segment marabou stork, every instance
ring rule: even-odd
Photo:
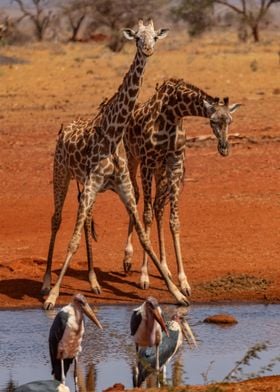
[[[66,375],[73,360],[75,366],[74,370],[75,390],[77,390],[77,376],[76,372],[77,362],[77,357],[81,350],[81,344],[84,333],[84,314],[96,324],[101,330],[102,327],[96,316],[85,298],[82,294],[77,294],[73,296],[73,302],[62,308],[57,314],[50,329],[49,338],[49,346],[52,368],[52,373],[55,379],[65,384]]]
[[[169,333],[162,315],[162,311],[157,300],[153,297],[148,297],[146,301],[139,307],[133,310],[130,323],[131,335],[133,336],[136,347],[136,363],[138,363],[138,355],[139,347],[155,347],[156,353],[156,370],[159,371],[159,347],[161,343],[162,337],[162,329],[168,335]],[[135,378],[137,381],[137,371],[138,367],[136,365],[135,374]]]
[[[168,332],[168,335],[163,333],[162,341],[159,348],[159,366],[163,371],[164,376],[165,374],[165,366],[174,356],[183,342],[183,338],[185,338],[191,347],[196,347],[196,340],[188,323],[182,316],[177,313],[173,315],[171,320],[166,323]],[[140,387],[147,377],[157,369],[157,364],[156,353],[154,348],[141,348],[138,353],[138,367],[137,384],[133,387]]]

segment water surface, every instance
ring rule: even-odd
[[[280,305],[193,305],[188,311],[188,320],[200,342],[197,349],[191,351],[185,343],[167,368],[167,379],[170,384],[204,384],[205,378],[209,381],[221,381],[234,366],[235,362],[241,359],[249,348],[260,342],[269,341],[269,346],[267,350],[260,353],[258,359],[252,362],[250,367],[244,367],[244,372],[258,372],[261,367],[268,364],[273,358],[280,355]],[[0,311],[0,390],[4,391],[7,384],[11,379],[17,385],[36,380],[50,379],[50,363],[48,349],[48,334],[55,312],[46,312],[42,310],[17,310],[15,311]],[[85,337],[83,343],[83,351],[80,357],[81,370],[84,377],[88,376],[93,377],[96,391],[101,391],[117,382],[124,384],[128,388],[132,387],[132,380],[131,369],[134,363],[135,355],[135,349],[130,334],[129,326],[131,313],[134,306],[102,306],[98,307],[98,316],[105,330],[99,330],[87,319]],[[203,318],[216,313],[229,313],[237,318],[238,324],[228,327],[202,323]],[[163,306],[167,319],[174,310],[174,306]],[[266,374],[280,374],[280,362],[276,362],[272,372]],[[73,391],[72,371],[67,374],[67,384]]]

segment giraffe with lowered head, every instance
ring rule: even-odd
[[[166,283],[169,290],[179,303],[188,304],[188,300],[178,289],[162,267],[151,247],[139,218],[132,184],[130,178],[123,141],[123,136],[134,108],[142,82],[143,74],[148,57],[153,54],[156,40],[167,35],[167,29],[155,30],[151,19],[146,26],[141,19],[138,24],[138,32],[131,29],[124,29],[124,34],[126,38],[135,40],[137,49],[134,60],[116,93],[107,101],[101,105],[99,112],[95,118],[88,121],[75,121],[65,128],[61,129],[58,136],[54,160],[54,171],[53,176],[55,209],[52,219],[52,230],[48,255],[47,265],[41,292],[48,295],[44,303],[44,308],[49,309],[54,307],[58,296],[62,279],[73,256],[76,252],[80,242],[82,229],[84,228],[87,244],[89,243],[89,237],[91,222],[91,212],[97,193],[112,190],[118,193],[126,208],[134,224],[142,246],[152,259]],[[71,177],[83,186],[79,201],[78,213],[73,234],[69,244],[66,257],[58,278],[51,290],[51,269],[53,252],[56,235],[60,225],[63,205]],[[93,268],[91,246],[87,245],[87,250],[89,269],[89,279],[92,290],[96,293],[100,293],[100,287]]]
[[[170,214],[169,223],[173,241],[177,264],[178,274],[181,291],[190,296],[191,290],[184,269],[180,241],[180,226],[178,206],[179,193],[184,174],[184,169],[186,134],[182,126],[183,118],[187,116],[197,116],[209,118],[211,128],[217,139],[218,152],[223,156],[227,156],[229,151],[228,134],[228,127],[232,120],[232,114],[241,104],[229,104],[228,98],[221,99],[212,97],[200,89],[182,80],[171,79],[164,82],[157,88],[155,93],[146,103],[136,106],[134,113],[124,137],[125,146],[127,153],[129,171],[134,188],[137,203],[139,199],[139,190],[136,178],[137,171],[139,164],[144,198],[144,206],[143,219],[147,236],[149,236],[154,213],[156,218],[160,253],[161,264],[171,277],[167,264],[163,227],[163,218],[164,208],[168,199],[170,203]],[[124,263],[127,269],[131,268],[131,261],[133,253],[132,239],[133,223],[130,218],[127,243],[125,250]],[[144,289],[149,288],[148,261],[147,254],[145,252],[140,279],[140,286]],[[156,187],[155,199],[152,206],[152,182],[154,176]]]

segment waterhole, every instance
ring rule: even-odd
[[[191,350],[185,342],[178,353],[167,366],[167,382],[171,385],[194,384],[203,384],[207,382],[220,381],[233,369],[237,361],[241,360],[249,349],[258,343],[267,342],[267,349],[258,353],[258,358],[250,360],[250,366],[242,365],[243,378],[246,378],[249,373],[260,374],[261,368],[273,363],[272,369],[269,373],[265,370],[265,375],[280,374],[280,363],[277,358],[280,354],[280,305],[275,305],[247,304],[249,305],[192,305],[188,312],[187,318],[198,340],[198,348]],[[101,391],[117,383],[121,383],[127,388],[132,388],[132,367],[135,361],[135,349],[130,333],[130,318],[132,310],[135,306],[128,305],[122,306],[98,306],[98,317],[105,330],[99,330],[90,321],[86,319],[86,330],[83,342],[83,350],[79,358],[80,368],[79,374],[83,383],[96,391]],[[48,333],[56,311],[31,310],[0,311],[0,391],[6,391],[9,382],[18,385],[37,380],[51,379],[48,346]],[[220,325],[208,324],[202,322],[206,317],[218,313],[229,313],[237,319],[238,323],[231,326],[224,327]],[[174,307],[166,304],[163,308],[167,320],[174,311]],[[71,368],[67,376],[67,385],[73,390],[73,376]]]

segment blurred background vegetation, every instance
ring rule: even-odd
[[[121,51],[125,43],[120,30],[124,27],[134,28],[139,18],[146,19],[151,16],[155,20],[156,26],[163,26],[184,31],[194,39],[214,29],[224,33],[228,30],[235,31],[238,40],[245,42],[249,40],[256,43],[262,40],[262,32],[266,29],[279,29],[280,11],[280,0],[148,0],[11,0],[0,0],[0,45],[18,45],[33,41],[41,41],[45,40],[58,42],[104,41],[109,48],[115,52]]]

